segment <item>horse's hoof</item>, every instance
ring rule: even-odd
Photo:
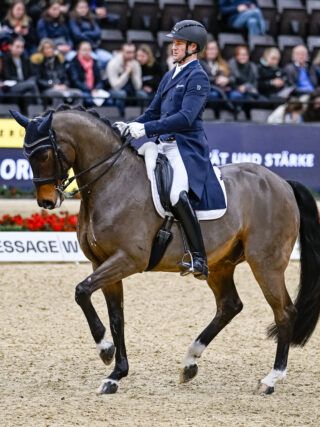
[[[259,383],[256,392],[255,390],[255,394],[260,395],[269,395],[273,393],[274,391],[274,387],[269,386],[263,383]]]
[[[101,349],[99,353],[100,358],[101,358],[105,365],[109,365],[112,363],[115,353],[115,347],[112,343],[112,345],[105,349]]]
[[[180,372],[180,383],[184,383],[189,381],[193,379],[197,374],[198,370],[198,368],[197,364],[192,364],[194,365],[185,366]]]
[[[97,390],[97,394],[113,394],[117,392],[118,388],[118,382],[114,380],[110,379],[106,379],[104,380],[103,380],[100,386]]]

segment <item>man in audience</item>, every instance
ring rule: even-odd
[[[291,62],[285,66],[284,71],[287,77],[288,84],[295,87],[295,94],[298,95],[313,92],[317,85],[317,77],[314,69],[308,65],[308,52],[305,46],[301,45],[297,45],[292,52],[292,62]]]
[[[136,49],[134,44],[130,43],[125,43],[122,47],[121,52],[108,62],[106,72],[107,78],[111,87],[110,93],[113,98],[115,98],[115,103],[119,109],[121,115],[124,116],[124,110],[127,97],[135,97],[144,100],[148,99],[148,94],[142,90],[142,76],[141,67],[137,60],[135,60],[135,55]]]
[[[227,18],[228,25],[232,28],[237,29],[248,28],[248,35],[256,35],[265,34],[265,22],[261,11],[258,6],[258,0],[219,0],[220,11],[223,17]]]

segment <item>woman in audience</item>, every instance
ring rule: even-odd
[[[75,54],[72,50],[73,44],[67,24],[66,24],[64,15],[61,11],[60,6],[60,2],[57,0],[50,0],[47,7],[44,11],[43,16],[38,22],[37,27],[37,33],[40,40],[44,38],[48,38],[54,41],[55,47],[59,53],[63,54],[67,60],[71,60]]]
[[[303,114],[306,108],[308,100],[309,95],[304,95],[299,98],[295,97],[291,97],[286,104],[281,105],[274,110],[269,116],[266,122],[270,124],[293,123],[303,123]]]
[[[98,94],[98,89],[102,89],[104,85],[100,75],[100,71],[96,60],[92,58],[92,52],[91,43],[84,41],[80,43],[76,57],[71,61],[69,71],[72,88],[73,87],[80,89],[84,98],[85,107],[94,105],[93,97]]]
[[[99,48],[101,37],[101,30],[95,19],[94,14],[90,11],[87,0],[78,0],[75,5],[70,14],[69,25],[70,33],[77,48],[81,41],[88,41],[91,45],[93,53],[93,58],[97,60],[100,69],[104,69],[109,61],[112,57],[112,54],[105,50]]]
[[[2,25],[8,28],[12,38],[19,36],[23,37],[25,44],[25,52],[29,55],[36,50],[37,38],[36,34],[31,18],[26,14],[25,5],[22,0],[17,0],[12,3],[9,9],[4,20],[3,19]]]
[[[145,44],[141,44],[136,53],[136,59],[139,63],[141,67],[142,75],[142,90],[146,92],[151,98],[156,92],[162,76],[162,70],[160,64],[156,61],[152,51],[150,47]]]
[[[258,66],[258,89],[261,94],[265,96],[270,100],[279,101],[288,98],[290,94],[294,89],[294,87],[289,87],[287,84],[287,79],[285,74],[279,66],[280,57],[280,53],[279,49],[275,47],[271,47],[266,49],[263,56],[260,61],[260,63]]]
[[[53,41],[45,38],[41,40],[37,53],[33,54],[31,57],[31,62],[35,67],[36,76],[38,85],[41,92],[46,97],[51,98],[55,107],[65,100],[72,103],[73,97],[80,98],[82,97],[82,92],[78,89],[69,88],[69,81],[65,65],[65,60],[63,55],[59,53],[55,54],[55,47]]]

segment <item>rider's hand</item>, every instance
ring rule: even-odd
[[[133,122],[128,125],[129,127],[129,131],[132,137],[136,139],[138,139],[144,136],[145,134],[145,128],[144,124],[137,122]]]
[[[126,136],[129,132],[129,125],[127,123],[120,121],[119,122],[115,122],[113,125],[113,127],[117,128],[120,133],[121,136]]]

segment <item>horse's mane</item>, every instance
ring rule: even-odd
[[[112,127],[111,123],[106,117],[102,117],[99,113],[95,108],[89,108],[87,109],[81,105],[71,106],[67,104],[61,104],[55,109],[52,108],[47,110],[43,113],[42,112],[41,116],[44,117],[51,113],[51,112],[54,113],[62,111],[76,111],[85,112],[91,115],[103,123],[116,134],[121,137],[119,130],[115,127]]]

